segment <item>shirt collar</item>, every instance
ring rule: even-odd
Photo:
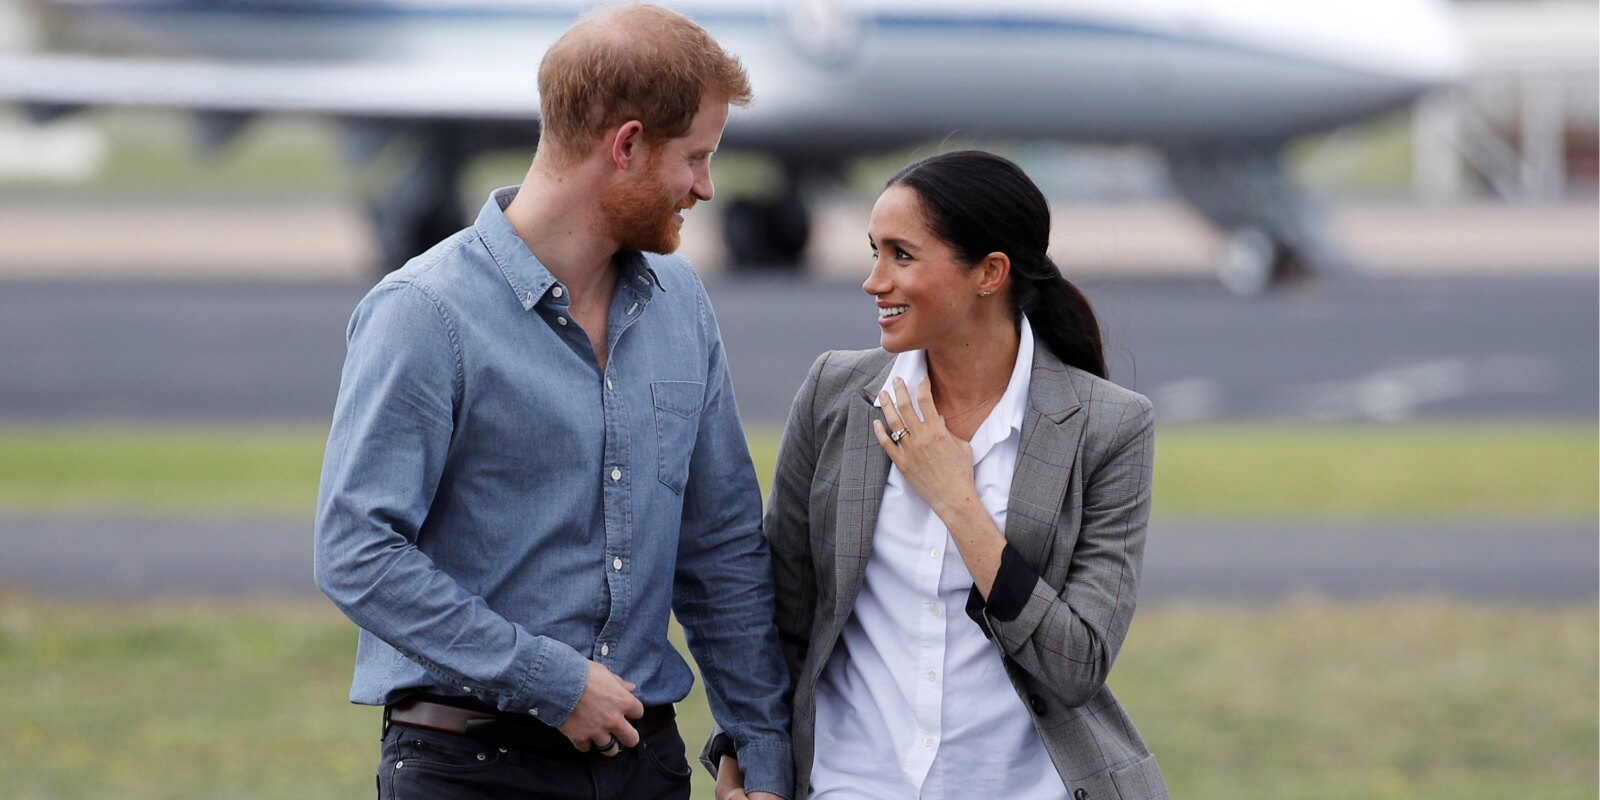
[[[558,281],[530,250],[505,215],[505,211],[517,194],[519,186],[510,186],[493,190],[474,223],[474,228],[525,310],[531,310]],[[619,269],[619,286],[626,286],[647,301],[655,289],[665,290],[655,272],[649,265],[644,255],[635,251],[621,251],[614,257]]]
[[[1028,395],[1031,384],[1034,338],[1028,320],[1023,315],[1019,328],[1019,344],[1016,358],[1006,389],[985,420],[975,432],[971,442],[974,464],[980,461],[997,444],[1005,440],[1014,431],[1020,431],[1024,421]],[[925,351],[918,350],[898,353],[882,389],[892,395],[895,378],[903,380],[911,394],[912,405],[919,417],[923,416],[916,395],[916,388],[927,376]],[[881,396],[874,400],[874,405],[881,405]]]

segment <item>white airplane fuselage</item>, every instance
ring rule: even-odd
[[[1234,139],[1277,141],[1394,108],[1456,75],[1461,55],[1440,0],[1322,0],[1289,3],[1258,0],[862,0],[686,0],[669,3],[702,23],[748,66],[758,102],[735,116],[725,140],[781,152],[852,151],[949,135],[1167,144]],[[522,0],[57,0],[51,5],[70,14],[78,38],[106,42],[121,32],[129,39],[180,56],[199,56],[231,63],[348,66],[418,75],[418,97],[449,119],[524,119],[537,113],[536,70],[543,51],[591,2]]]

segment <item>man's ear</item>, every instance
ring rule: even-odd
[[[642,155],[643,139],[643,123],[637,120],[630,120],[617,127],[610,138],[610,157],[617,169],[627,172],[635,158]]]

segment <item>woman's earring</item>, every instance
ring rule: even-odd
[[[987,297],[993,293],[989,291],[980,291],[979,294],[980,297]]]

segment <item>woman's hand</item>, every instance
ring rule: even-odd
[[[931,382],[924,380],[918,385],[918,404],[926,416],[920,420],[911,402],[907,388],[901,378],[894,378],[895,396],[880,391],[880,400],[889,429],[885,430],[883,423],[874,420],[874,433],[879,443],[919,497],[942,519],[951,511],[977,502],[970,444],[951,433],[936,408],[931,393]],[[897,443],[890,433],[895,431],[904,431]]]
[[[920,420],[912,406],[904,382],[895,378],[895,398],[881,392],[885,419],[894,431],[905,431],[900,437],[892,437],[881,422],[874,420],[874,433],[880,444],[916,492],[945,525],[980,593],[985,599],[989,597],[1005,545],[1005,538],[977,496],[970,443],[952,434],[937,411],[931,393],[931,383],[925,379],[918,386],[918,404],[926,416]]]
[[[723,756],[719,763],[718,775],[713,795],[716,800],[784,800],[777,795],[765,792],[746,793],[743,787],[743,774],[735,757]]]

